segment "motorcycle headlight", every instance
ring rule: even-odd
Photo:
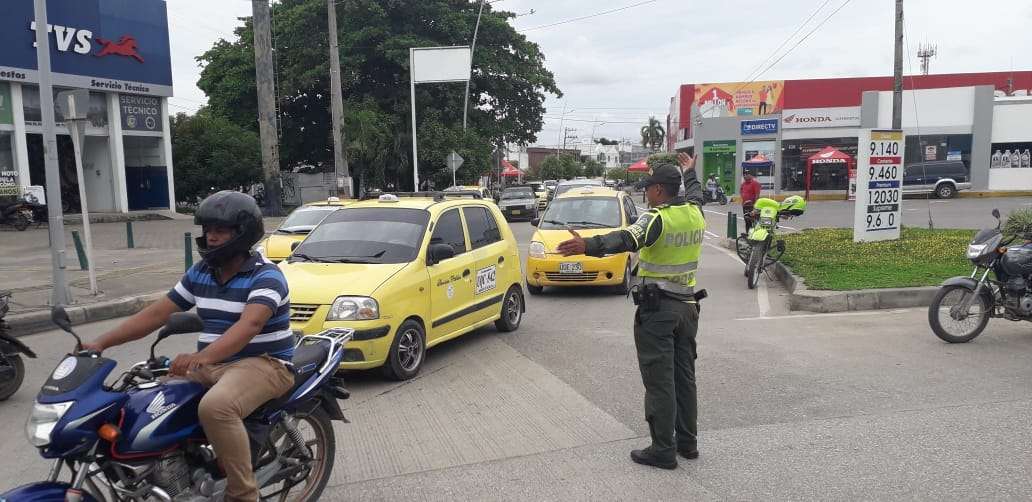
[[[39,447],[43,447],[49,444],[51,440],[51,434],[54,428],[74,402],[70,401],[66,402],[49,404],[35,403],[25,427],[26,434],[29,442],[34,446]]]
[[[543,243],[538,241],[532,241],[529,246],[528,251],[528,256],[541,259],[545,258],[545,247]]]
[[[771,217],[766,216],[760,218],[760,225],[764,226],[768,226],[773,225],[773,218]]]
[[[973,259],[977,258],[982,255],[986,248],[986,244],[969,244],[967,251],[967,259]]]
[[[379,318],[379,311],[378,302],[372,298],[366,297],[346,296],[342,296],[335,299],[326,317],[327,322],[328,321],[374,320]]]

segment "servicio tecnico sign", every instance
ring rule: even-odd
[[[854,216],[854,242],[866,242],[898,239],[900,235],[902,198],[903,162],[905,147],[905,140],[902,130],[878,130],[866,129],[860,131],[856,197]]]

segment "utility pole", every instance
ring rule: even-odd
[[[937,54],[937,46],[929,44],[921,44],[917,52],[917,56],[921,61],[921,75],[928,75],[930,71],[930,59],[935,57]]]
[[[49,42],[49,33],[47,21],[46,0],[34,0],[36,29],[35,30],[40,102],[41,107],[44,149],[44,159],[48,213],[48,226],[52,264],[52,275],[53,289],[51,299],[52,305],[66,305],[72,302],[66,279],[65,242],[60,185],[60,174],[58,166],[58,154],[53,96]],[[89,219],[89,214],[81,214],[85,221]]]
[[[895,5],[894,72],[893,100],[892,115],[892,129],[902,129],[902,119],[901,115],[902,111],[903,65],[903,0],[896,0]]]
[[[470,49],[470,77],[466,81],[466,85],[464,97],[463,126],[463,131],[467,130],[468,106],[471,78],[472,80],[472,65],[473,57],[476,45],[476,40],[478,32],[485,1],[486,0],[480,0],[480,4],[476,23]]]
[[[334,162],[338,195],[348,198],[351,198],[351,180],[344,146],[343,107],[340,62],[335,4],[336,0],[327,0],[330,62],[331,110],[334,152]]]
[[[264,179],[265,203],[265,216],[283,216],[277,131],[278,127],[275,109],[275,93],[271,31],[271,18],[269,0],[252,0],[258,112]]]

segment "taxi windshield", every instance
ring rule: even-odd
[[[541,220],[539,228],[544,230],[553,229],[564,229],[568,226],[574,228],[616,228],[621,226],[621,214],[618,200],[614,197],[579,197],[557,199],[551,202]]]
[[[430,215],[425,210],[397,208],[354,208],[337,211],[323,221],[293,253],[292,260],[347,263],[371,263],[375,264],[406,263],[416,259]]]
[[[506,189],[502,194],[500,199],[521,199],[534,198],[535,196],[534,192],[529,188],[522,188],[520,189]]]
[[[280,233],[305,233],[310,231],[330,213],[340,208],[340,206],[311,206],[299,208],[291,213],[280,226],[276,231]]]

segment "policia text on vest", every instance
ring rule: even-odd
[[[706,224],[702,211],[702,189],[694,170],[694,158],[681,155],[681,168],[669,164],[657,166],[645,181],[647,198],[651,208],[628,228],[584,240],[572,230],[574,238],[560,244],[558,250],[563,255],[581,254],[596,256],[630,251],[639,253],[638,280],[634,293],[637,307],[633,322],[636,351],[645,391],[645,418],[649,425],[652,444],[645,449],[631,451],[631,459],[637,463],[670,469],[677,467],[677,453],[686,458],[697,458],[697,395],[695,377],[696,339],[699,316],[698,300],[705,296],[705,291],[695,292],[696,278]],[[675,196],[682,181],[686,189],[684,197]]]

